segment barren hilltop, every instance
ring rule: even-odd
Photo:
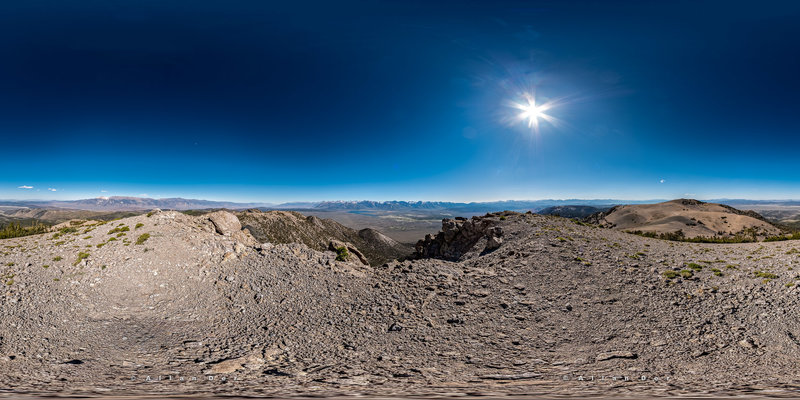
[[[685,238],[729,238],[738,237],[763,238],[783,234],[782,230],[766,220],[755,211],[742,211],[726,205],[711,203],[690,199],[679,199],[655,204],[640,204],[616,206],[607,211],[597,213],[589,217],[588,221],[604,227],[627,231],[636,231],[664,235],[675,235]]]
[[[739,390],[788,390],[795,387],[800,351],[796,270],[800,253],[794,242],[728,244],[701,244],[663,241],[592,226],[562,218],[508,212],[443,222],[443,231],[418,242],[415,259],[368,265],[355,258],[297,243],[277,244],[255,239],[234,214],[222,211],[195,217],[172,211],[157,211],[112,222],[78,221],[62,225],[57,232],[0,241],[4,293],[0,299],[0,384],[16,394],[54,392],[92,396],[121,394],[272,395],[355,393],[380,395],[448,393],[653,394]]]

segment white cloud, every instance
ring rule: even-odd
[[[100,190],[101,193],[107,193],[107,190]]]
[[[33,186],[23,185],[24,186],[19,186],[18,189],[33,189]]]
[[[659,183],[664,184],[666,182],[665,179],[661,179],[660,178]]]
[[[48,188],[47,190],[52,192],[56,192],[58,190],[54,188]]]

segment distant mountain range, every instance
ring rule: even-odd
[[[589,200],[579,199],[512,200],[508,201],[480,202],[398,201],[342,201],[294,202],[277,204],[267,203],[245,203],[177,198],[152,199],[148,198],[113,196],[76,200],[36,200],[0,201],[0,208],[54,208],[96,211],[133,211],[150,210],[156,208],[178,210],[205,209],[216,209],[223,208],[237,210],[253,208],[264,210],[274,209],[332,211],[409,211],[418,210],[422,211],[445,210],[454,213],[481,213],[505,210],[516,211],[527,211],[552,213],[554,210],[544,210],[550,207],[583,206],[602,208],[625,204],[642,204],[662,202],[662,199],[644,200],[594,199]],[[775,200],[720,199],[708,201],[735,206],[774,204],[784,206],[800,206],[800,201]]]
[[[176,198],[153,199],[147,198],[112,196],[114,197],[101,197],[89,199],[73,200],[31,201],[0,201],[0,206],[36,208],[51,208],[74,209],[92,211],[132,211],[151,210],[156,208],[178,210],[221,208],[242,209],[268,206],[268,203],[242,203]]]

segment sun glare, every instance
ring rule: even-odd
[[[537,104],[534,96],[526,93],[525,97],[525,101],[522,103],[513,102],[511,106],[522,111],[517,116],[518,120],[527,122],[528,127],[533,129],[538,132],[540,120],[544,120],[549,122],[553,122],[553,118],[544,112],[548,110],[552,107],[552,103]]]
[[[534,104],[528,104],[524,109],[520,116],[523,120],[527,120],[530,127],[537,122],[539,118],[543,118],[545,116],[544,112],[547,108],[544,106],[538,106]]]

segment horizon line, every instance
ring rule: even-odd
[[[634,199],[616,198],[558,198],[554,197],[542,198],[510,199],[475,201],[433,200],[403,200],[399,199],[387,200],[355,199],[346,200],[342,199],[326,200],[292,200],[279,202],[267,201],[214,200],[207,198],[177,197],[150,197],[117,195],[119,196],[112,196],[80,197],[77,198],[61,199],[27,198],[29,199],[0,198],[0,202],[70,202],[86,200],[124,198],[133,199],[164,200],[174,199],[245,204],[281,205],[292,203],[314,203],[337,202],[343,203],[356,202],[375,202],[379,203],[400,202],[415,203],[419,202],[426,203],[450,203],[473,204],[505,202],[568,201],[598,201],[621,202],[627,201],[644,202],[661,202],[682,199],[689,199],[703,201],[728,201],[791,202],[800,200],[791,198],[775,198],[761,199],[741,197],[702,197],[679,197],[671,199],[659,198]]]

